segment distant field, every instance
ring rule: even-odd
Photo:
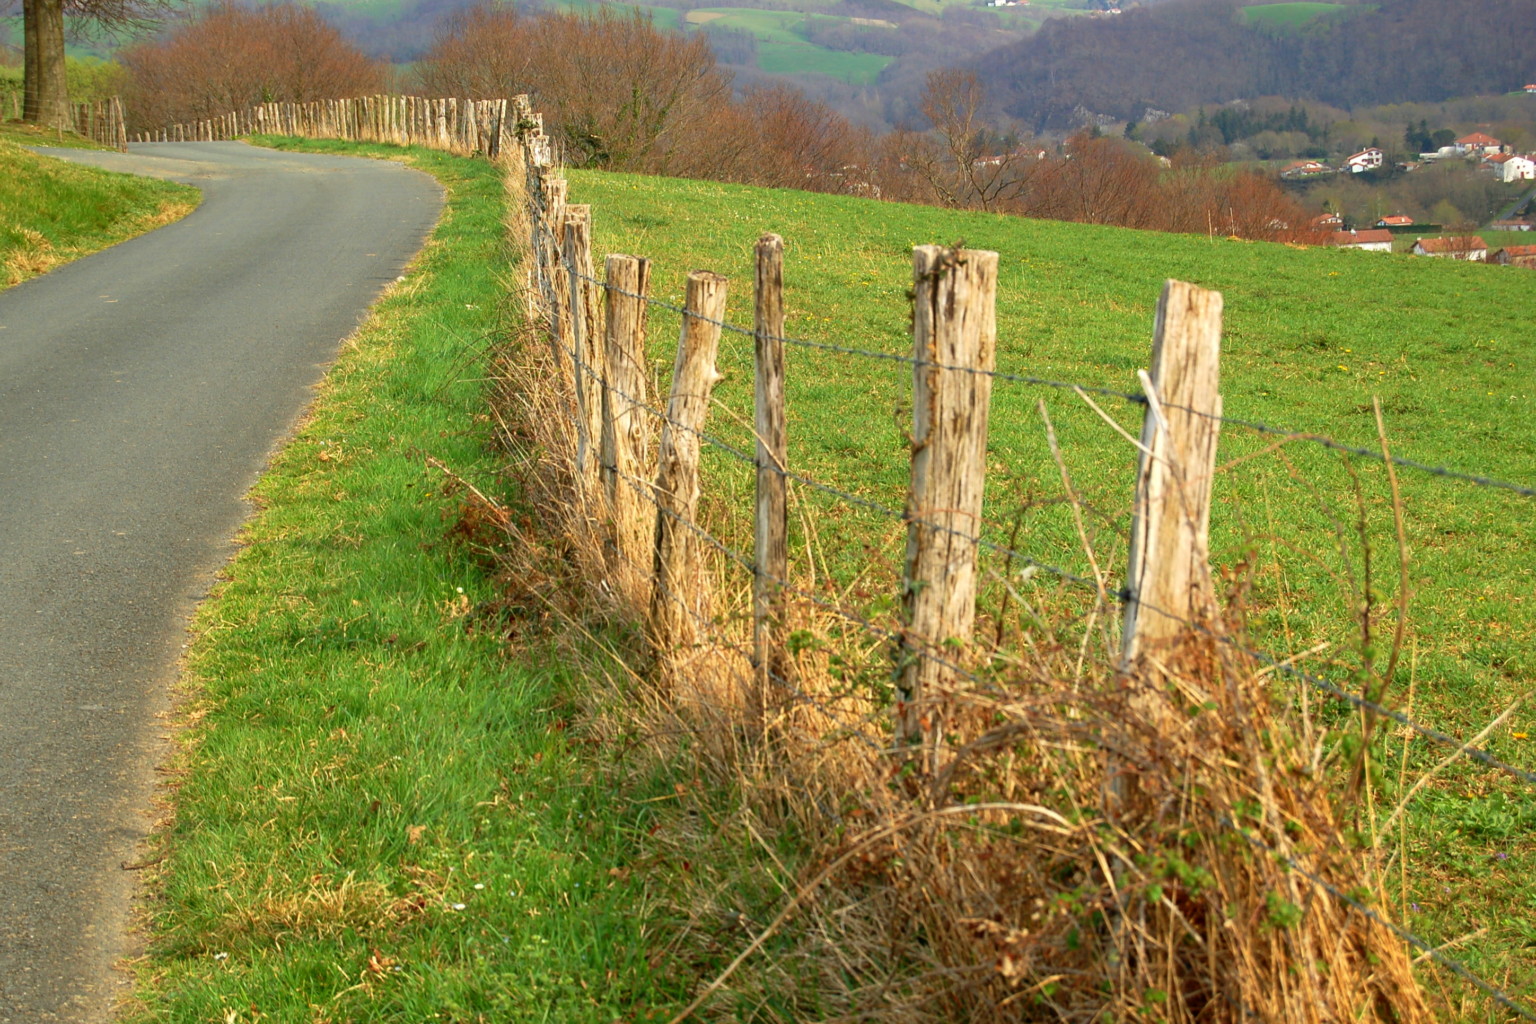
[[[744,8],[700,8],[687,12],[686,21],[691,26],[711,25],[749,32],[762,41],[808,45],[799,27],[805,22],[805,15],[799,12],[763,10]]]
[[[823,74],[856,85],[874,84],[880,72],[895,58],[874,54],[852,53],[835,51],[805,43],[762,43],[759,48],[759,67],[766,72],[781,74]]]
[[[1313,2],[1292,2],[1250,6],[1242,9],[1244,18],[1251,24],[1257,24],[1290,31],[1296,30],[1321,17],[1356,13],[1369,8],[1359,5]]]

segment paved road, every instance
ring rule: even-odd
[[[0,1023],[103,1022],[124,981],[111,965],[132,948],[126,928],[138,844],[151,824],[155,763],[164,753],[168,694],[188,615],[232,550],[231,541],[247,510],[242,496],[307,404],[326,365],[379,291],[399,275],[439,215],[440,191],[429,178],[388,162],[272,153],[236,143],[139,145],[129,154],[44,151],[105,166],[184,181],[204,189],[203,205],[185,220],[0,293]]]

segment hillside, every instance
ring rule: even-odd
[[[1531,74],[1530,54],[1536,50],[1536,22],[1524,0],[1392,0],[1366,5],[1287,4],[1248,6],[1238,0],[1175,0],[1110,18],[1051,21],[1031,38],[987,54],[974,61],[1006,112],[1039,127],[1070,127],[1079,108],[1120,119],[1139,118],[1147,108],[1181,112],[1205,104],[1269,95],[1316,100],[1347,108],[1374,104],[1440,100],[1463,95],[1504,93],[1526,84]]]

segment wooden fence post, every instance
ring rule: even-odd
[[[756,244],[755,331],[755,388],[756,490],[753,603],[755,681],[746,706],[751,726],[761,730],[769,710],[783,702],[773,695],[781,695],[787,684],[788,664],[784,639],[783,589],[788,573],[787,516],[787,442],[784,369],[783,239],[775,234],[765,234]]]
[[[543,314],[549,319],[553,364],[556,369],[569,364],[568,349],[560,334],[568,327],[563,322],[569,287],[564,271],[560,252],[561,234],[568,185],[565,179],[540,175],[536,180],[539,190],[535,197],[534,220],[537,270],[543,282],[535,296],[544,300]]]
[[[598,495],[597,449],[601,433],[601,398],[605,376],[603,336],[597,322],[596,288],[591,247],[591,206],[584,204],[568,204],[563,217],[562,260],[568,281],[570,321],[569,341],[575,400],[577,449],[576,454],[576,473],[583,503],[589,503]]]
[[[608,374],[602,391],[600,471],[613,533],[610,567],[619,582],[619,589],[637,610],[648,607],[649,560],[656,531],[648,494],[637,492],[644,471],[651,429],[646,408],[649,370],[646,352],[646,298],[649,293],[650,261],[626,255],[609,255],[605,261],[605,360]]]
[[[685,308],[667,410],[659,445],[655,495],[658,505],[649,622],[651,638],[661,658],[696,646],[699,620],[706,614],[702,604],[702,566],[694,531],[700,490],[699,467],[701,444],[698,433],[704,426],[712,390],[720,378],[715,365],[727,290],[727,278],[703,270],[690,272],[687,282]]]
[[[975,609],[976,566],[986,468],[985,458],[992,371],[995,363],[995,304],[998,255],[992,252],[921,246],[914,249],[914,391],[911,480],[906,512],[908,530],[902,597],[904,628],[900,644],[895,715],[898,741],[923,746],[926,767],[936,769],[943,742],[942,699],[944,689],[954,686],[954,665],[964,660],[972,638]]]
[[[1142,379],[1149,400],[1142,433],[1135,506],[1127,568],[1127,601],[1124,618],[1122,666],[1126,671],[1149,667],[1169,644],[1192,625],[1206,625],[1215,613],[1215,598],[1209,570],[1208,535],[1210,501],[1222,404],[1218,389],[1220,339],[1223,301],[1221,293],[1170,280],[1166,283],[1157,308],[1150,374]]]

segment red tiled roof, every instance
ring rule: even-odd
[[[1536,257],[1536,245],[1520,245],[1518,246],[1506,246],[1501,250],[1505,255],[1513,257]]]
[[[1424,238],[1419,240],[1417,244],[1427,252],[1465,252],[1487,248],[1486,242],[1478,235],[1468,237],[1454,237]]]
[[[1403,215],[1394,215],[1382,218],[1379,223],[1385,226],[1408,226],[1414,224],[1414,218]]]
[[[1393,243],[1394,237],[1391,232],[1384,229],[1376,230],[1339,231],[1333,233],[1332,240],[1334,245],[1341,246],[1368,244]]]
[[[1476,132],[1456,140],[1456,145],[1475,146],[1501,145],[1500,141],[1484,133]]]

